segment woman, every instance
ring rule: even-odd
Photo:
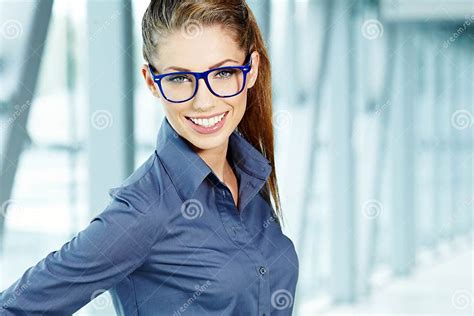
[[[144,15],[142,25],[144,58],[147,62],[140,70],[152,94],[161,102],[166,114],[158,134],[155,152],[120,186],[108,191],[112,199],[106,209],[92,220],[87,228],[77,234],[73,239],[26,271],[18,281],[0,295],[4,315],[35,314],[71,314],[105,291],[110,289],[116,311],[124,315],[291,315],[298,276],[298,259],[292,242],[281,231],[281,214],[274,163],[270,65],[262,37],[253,15],[245,1],[213,0],[157,0],[151,2]]]

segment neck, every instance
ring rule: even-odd
[[[206,149],[195,149],[197,154],[201,157],[219,179],[224,183],[224,176],[225,172],[230,166],[227,161],[228,139],[220,146],[214,148]]]

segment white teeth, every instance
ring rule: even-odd
[[[223,114],[207,119],[202,119],[190,118],[195,124],[200,125],[206,127],[211,127],[221,121],[225,114],[224,112]]]

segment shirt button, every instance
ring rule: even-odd
[[[226,197],[226,192],[224,189],[222,192],[223,197]]]
[[[265,267],[261,266],[259,268],[259,272],[262,276],[263,275],[267,272],[266,271]]]

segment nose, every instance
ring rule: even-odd
[[[200,78],[197,83],[198,84],[198,88],[195,96],[193,99],[193,105],[195,109],[199,109],[201,111],[206,111],[212,108],[212,100],[214,96],[207,85],[204,79],[205,78]]]

